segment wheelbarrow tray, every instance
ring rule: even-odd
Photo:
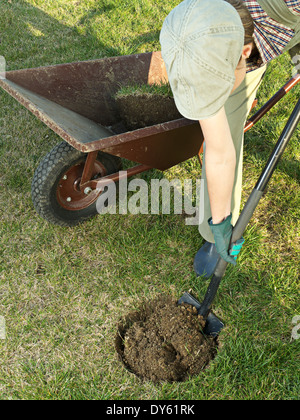
[[[200,153],[203,142],[203,138],[199,123],[183,118],[158,124],[132,131],[120,130],[120,114],[115,98],[116,92],[123,86],[134,84],[157,84],[167,82],[167,74],[160,52],[127,56],[113,57],[87,61],[21,70],[7,72],[5,79],[0,80],[0,86],[62,138],[76,149],[85,153],[101,151],[161,170],[167,169]]]

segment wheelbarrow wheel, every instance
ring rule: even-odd
[[[75,149],[66,142],[62,142],[49,152],[40,164],[33,177],[31,190],[33,203],[36,210],[41,217],[53,224],[63,226],[74,226],[87,219],[97,214],[96,203],[102,192],[96,190],[86,194],[81,191],[79,187],[87,155]],[[121,169],[121,159],[116,157],[99,151],[96,161],[94,165],[92,178],[99,178],[117,172]]]

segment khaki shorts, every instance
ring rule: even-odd
[[[262,81],[263,76],[266,70],[266,65],[260,68],[247,74],[244,80],[237,90],[230,96],[225,105],[226,112],[236,152],[237,163],[234,187],[232,197],[232,211],[233,217],[232,222],[234,226],[238,219],[240,211],[242,188],[243,156],[244,134],[244,127],[256,96],[257,91]],[[207,241],[213,243],[214,239],[212,232],[207,221],[211,216],[211,212],[208,192],[207,187],[205,165],[205,143],[204,146],[204,155],[202,171],[202,186],[204,189],[204,217],[203,221],[199,226],[199,231],[202,237]]]

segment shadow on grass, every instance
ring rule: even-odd
[[[112,45],[112,40],[103,40],[96,34],[92,24],[92,19],[115,8],[113,4],[100,7],[89,11],[73,26],[63,24],[37,7],[33,6],[24,0],[18,0],[17,2],[1,4],[0,9],[1,13],[0,20],[0,35],[1,55],[5,56],[7,63],[7,70],[23,69],[30,67],[58,64],[74,61],[80,61],[111,56],[134,54],[142,44],[159,42],[159,31],[150,31],[131,39],[124,45]]]

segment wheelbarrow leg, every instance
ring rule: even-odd
[[[84,169],[81,180],[80,187],[86,183],[87,182],[91,180],[92,175],[94,167],[95,162],[98,154],[98,151],[93,151],[95,152],[90,152],[87,156],[86,162],[84,168]]]

